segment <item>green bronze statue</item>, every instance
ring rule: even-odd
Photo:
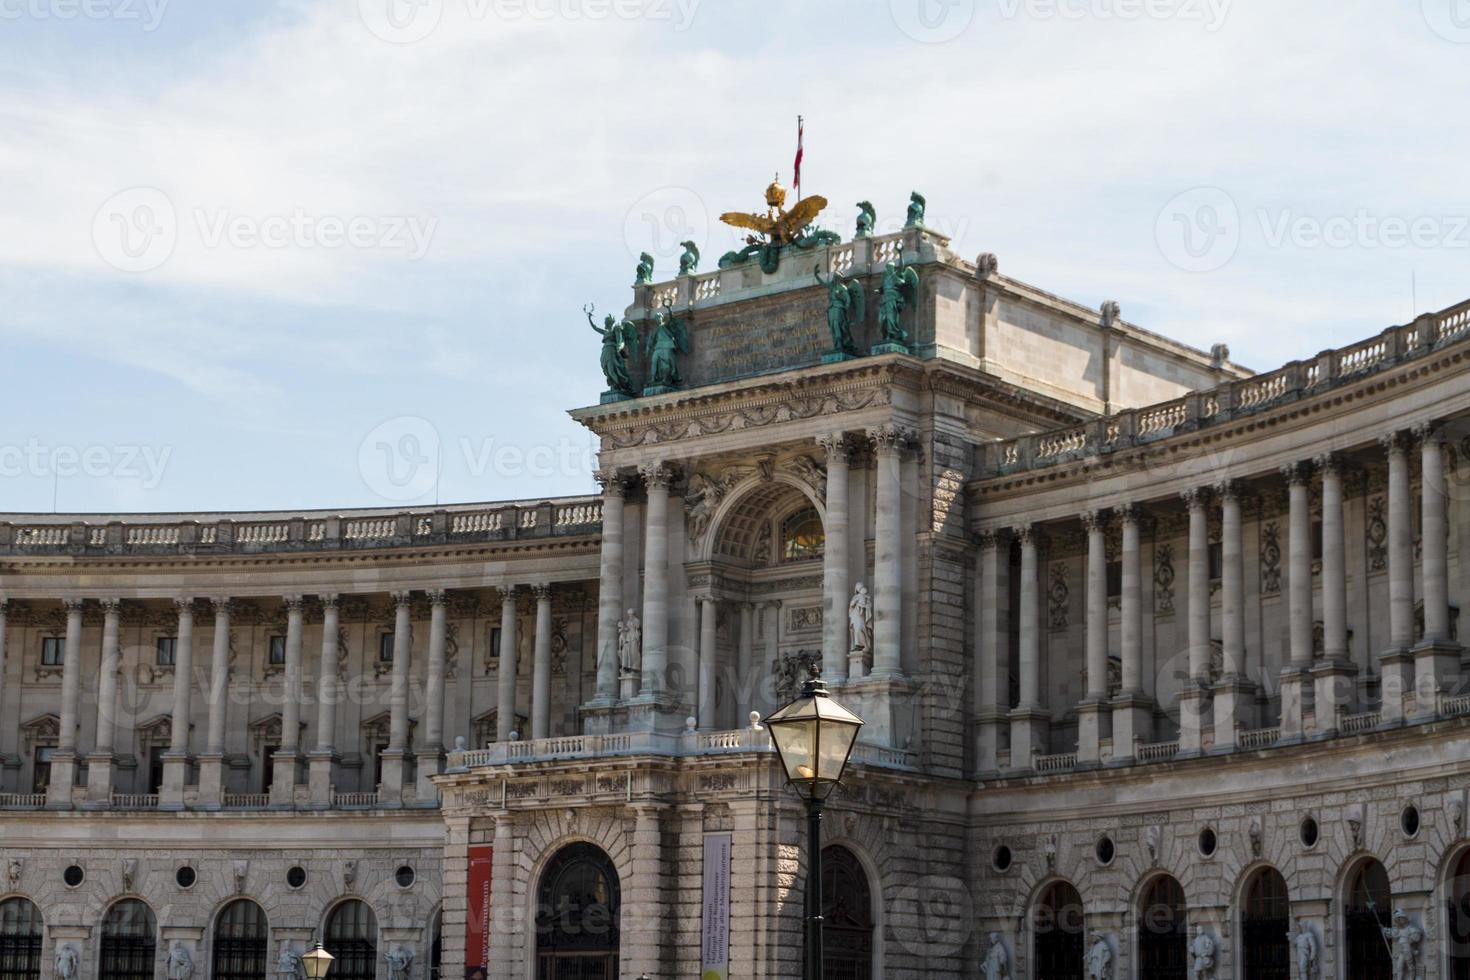
[[[598,327],[594,318],[595,309],[592,303],[583,308],[590,325],[602,338],[602,348],[600,362],[609,391],[629,397],[636,395],[628,368],[629,359],[637,357],[637,330],[632,321],[626,319],[620,322],[611,314],[606,316],[603,327]]]
[[[859,213],[856,224],[855,238],[870,237],[873,232],[876,219],[876,213],[872,204],[867,201],[860,201],[857,205]]]
[[[635,285],[649,285],[653,282],[654,259],[648,252],[640,253],[639,261],[636,272]]]
[[[926,201],[923,195],[914,190],[911,195],[907,213],[905,227],[916,228],[924,228]]]
[[[833,352],[853,356],[859,353],[853,338],[854,328],[861,326],[865,318],[865,300],[862,285],[855,278],[844,281],[835,272],[828,280],[823,280],[819,265],[814,268],[814,276],[817,283],[826,287],[828,292],[827,320],[833,343]]]
[[[890,261],[885,266],[878,292],[879,298],[878,322],[883,335],[882,348],[908,350],[908,334],[902,325],[902,315],[905,309],[917,303],[919,282],[917,273],[912,267],[901,264],[902,258],[901,252],[898,262]]]
[[[700,252],[696,244],[692,241],[686,241],[681,243],[683,250],[679,260],[679,276],[693,275],[696,271],[700,257]]]
[[[650,358],[645,395],[661,393],[679,388],[683,382],[677,363],[677,353],[688,353],[688,338],[684,323],[674,313],[671,302],[666,300],[659,311],[654,314],[654,328],[650,343]]]

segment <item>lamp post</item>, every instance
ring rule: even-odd
[[[334,957],[325,950],[321,942],[317,940],[311,950],[301,956],[302,964],[308,980],[321,980],[326,976]]]
[[[765,719],[778,755],[789,782],[805,802],[808,821],[807,938],[806,980],[822,980],[822,901],[821,822],[824,802],[839,783],[863,721],[830,697],[814,666],[798,697]]]

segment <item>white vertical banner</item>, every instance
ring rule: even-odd
[[[706,833],[704,837],[703,864],[703,890],[702,951],[701,980],[729,980],[729,946],[730,926],[732,834],[728,833]]]

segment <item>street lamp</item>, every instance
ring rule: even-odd
[[[326,976],[334,957],[325,950],[321,942],[317,941],[312,949],[300,957],[308,980],[321,980]]]
[[[822,896],[821,819],[823,804],[839,783],[863,721],[830,697],[814,666],[798,697],[768,717],[765,721],[788,780],[805,802],[808,820],[809,850],[807,892],[808,927],[806,980],[820,980],[822,973]]]

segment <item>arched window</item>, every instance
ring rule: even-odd
[[[1274,867],[1263,867],[1252,876],[1246,887],[1240,912],[1241,928],[1242,976],[1264,980],[1289,980],[1291,955],[1287,934],[1292,928],[1286,881]]]
[[[1347,968],[1346,975],[1356,980],[1393,980],[1393,969],[1381,929],[1390,925],[1392,898],[1386,871],[1379,861],[1370,858],[1359,865],[1350,876],[1344,911]]]
[[[268,933],[266,916],[258,904],[248,899],[241,899],[230,903],[220,914],[216,922],[213,940],[213,980],[262,980],[267,976],[268,954]]]
[[[99,980],[153,980],[155,973],[156,941],[156,921],[152,911],[145,903],[137,900],[124,900],[113,905],[106,915],[102,924],[99,973]]]
[[[1084,932],[1084,914],[1080,896],[1072,885],[1064,881],[1056,881],[1047,887],[1033,911],[1032,924],[1036,977],[1051,980],[1083,980]]]
[[[591,843],[574,843],[563,848],[553,857],[541,875],[536,914],[537,976],[543,980],[574,978],[581,980],[617,980],[620,942],[620,887],[618,875],[606,853]]]
[[[854,854],[843,846],[833,845],[822,850],[823,948],[823,973],[829,980],[869,980],[873,975],[874,943],[874,917],[870,886],[864,869]]]
[[[433,922],[429,964],[429,980],[440,980],[442,973],[442,910],[435,915]]]
[[[1465,850],[1461,855],[1447,884],[1446,903],[1449,954],[1450,960],[1450,980],[1470,980],[1470,850]]]
[[[1142,895],[1139,911],[1138,942],[1141,975],[1156,980],[1185,980],[1187,973],[1188,924],[1185,897],[1181,886],[1171,875],[1160,875],[1151,881]]]
[[[330,970],[331,980],[375,980],[377,967],[377,926],[375,916],[367,904],[359,900],[351,900],[342,903],[332,910],[327,920],[323,944],[326,950],[335,957]]]
[[[25,898],[15,897],[0,903],[0,978],[7,980],[36,980],[40,975],[41,953],[44,929],[41,913],[35,904]]]
[[[807,508],[793,514],[781,522],[781,561],[796,561],[819,557],[824,553],[825,535],[821,519],[815,508]]]

